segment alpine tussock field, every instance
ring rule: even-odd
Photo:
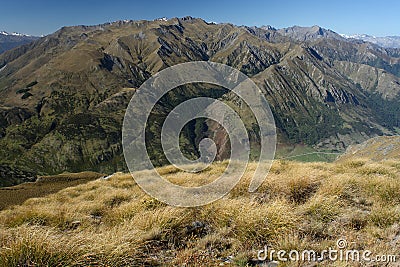
[[[277,250],[310,249],[317,251],[336,247],[336,241],[340,238],[347,240],[348,248],[373,251],[373,255],[398,255],[400,248],[400,160],[372,161],[366,158],[355,158],[347,157],[332,163],[304,163],[281,160],[275,161],[266,180],[256,193],[247,193],[247,187],[256,164],[251,162],[243,179],[226,197],[209,205],[195,208],[175,208],[162,203],[146,195],[136,184],[130,174],[117,173],[107,180],[99,179],[65,189],[42,198],[32,198],[23,203],[0,212],[0,266],[159,266],[253,266],[261,263],[257,259],[257,252],[266,245]],[[224,161],[216,163],[189,180],[187,174],[169,166],[157,170],[172,182],[190,186],[206,183],[218,177],[228,164]],[[319,266],[378,266],[367,263],[345,262],[332,262],[327,259],[321,262]],[[287,262],[278,266],[313,266],[311,262]]]

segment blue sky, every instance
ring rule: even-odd
[[[60,0],[0,0],[0,31],[19,32],[35,35],[49,34],[63,26],[78,25],[92,25],[111,21],[127,19],[153,19],[161,17],[182,17],[188,15],[195,17],[200,17],[208,21],[221,22],[230,22],[234,24],[253,26],[269,25],[279,28],[296,25],[305,26],[319,25],[344,34],[364,33],[377,36],[400,35],[400,1],[393,0],[369,1],[353,0],[310,1],[288,1],[282,0],[266,1],[216,1],[205,0],[197,1],[154,1],[144,0],[140,1],[116,0],[107,1],[99,0],[83,0],[79,1],[73,0],[66,1]]]

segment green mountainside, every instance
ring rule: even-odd
[[[53,174],[68,171],[76,172],[88,170],[110,173],[126,169],[122,153],[121,136],[122,120],[130,98],[145,80],[164,68],[183,62],[205,60],[226,64],[242,71],[253,79],[265,95],[275,116],[279,145],[290,145],[299,144],[326,151],[341,152],[351,145],[378,135],[392,135],[397,133],[400,122],[400,51],[395,49],[385,49],[366,42],[344,39],[335,33],[315,26],[310,28],[291,28],[285,31],[267,27],[261,28],[209,23],[199,19],[187,17],[167,20],[143,21],[120,21],[101,25],[65,27],[32,43],[21,46],[0,55],[0,164],[21,169],[24,173]],[[160,127],[159,123],[173,106],[194,95],[211,96],[230,103],[236,110],[240,110],[241,102],[222,89],[207,85],[188,85],[175,90],[163,99],[154,114],[156,123],[148,126],[152,141],[148,148],[157,166],[166,163],[156,137]],[[211,121],[197,120],[188,124],[183,131],[181,141],[184,152],[190,157],[198,157],[197,144],[202,137],[213,137],[219,147],[217,158],[222,159],[227,156],[227,145],[226,134]],[[257,140],[257,130],[249,127],[249,131]],[[246,117],[249,111],[243,110]]]

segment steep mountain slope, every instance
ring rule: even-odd
[[[347,149],[345,154],[341,155],[338,162],[355,159],[361,159],[373,161],[392,160],[400,160],[400,136],[380,136],[378,137],[372,138],[360,144],[351,146]]]
[[[67,27],[36,41],[0,55],[0,146],[0,157],[5,164],[14,164],[41,173],[55,173],[67,170],[72,171],[95,170],[103,172],[113,172],[125,168],[121,144],[121,125],[126,106],[137,88],[149,77],[163,68],[187,61],[206,60],[227,64],[246,73],[257,83],[269,101],[276,120],[280,143],[299,143],[341,151],[354,142],[360,142],[375,135],[396,133],[399,122],[396,108],[399,100],[400,52],[396,50],[388,50],[364,43],[350,42],[343,38],[329,38],[336,33],[321,29],[316,31],[328,32],[328,36],[299,38],[299,34],[284,34],[270,27],[259,28],[207,23],[203,20],[187,17],[179,19],[148,21],[121,21],[102,25]],[[219,159],[225,158],[223,146],[227,144],[224,135],[211,121],[195,120],[183,134],[184,151],[188,155],[196,158],[198,141],[202,137],[218,137]],[[193,95],[205,95],[223,99],[239,109],[240,102],[220,88],[191,85],[176,89],[160,103],[162,108],[156,109],[159,120],[172,108],[171,103],[178,103]],[[151,145],[149,149],[158,165],[165,164],[158,145]],[[155,123],[148,129],[156,139],[159,125]],[[389,104],[394,109],[385,114],[385,107]],[[257,139],[257,129],[249,129],[253,134]],[[367,75],[371,80],[364,80]],[[152,144],[159,144],[154,139]]]
[[[38,39],[39,37],[32,36],[15,33],[11,33],[11,34],[4,31],[0,31],[0,54],[15,47],[32,42],[33,41]]]

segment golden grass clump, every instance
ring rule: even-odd
[[[400,246],[400,177],[398,164],[393,161],[373,163],[362,160],[347,159],[334,163],[303,163],[287,161],[275,161],[266,180],[255,193],[248,193],[248,186],[257,165],[251,163],[239,184],[224,198],[203,207],[185,208],[171,207],[145,194],[138,186],[129,174],[117,173],[107,180],[101,179],[67,188],[41,198],[32,198],[19,205],[10,207],[0,212],[0,266],[189,266],[214,266],[222,264],[233,266],[248,266],[256,264],[257,250],[267,245],[276,249],[309,249],[322,250],[335,245],[338,238],[344,238],[362,248],[370,250],[374,253],[398,253]],[[181,184],[208,183],[225,170],[227,162],[217,163],[194,175],[197,181],[187,181],[188,175],[170,166],[158,169],[168,180]],[[296,266],[293,262],[286,266]]]

